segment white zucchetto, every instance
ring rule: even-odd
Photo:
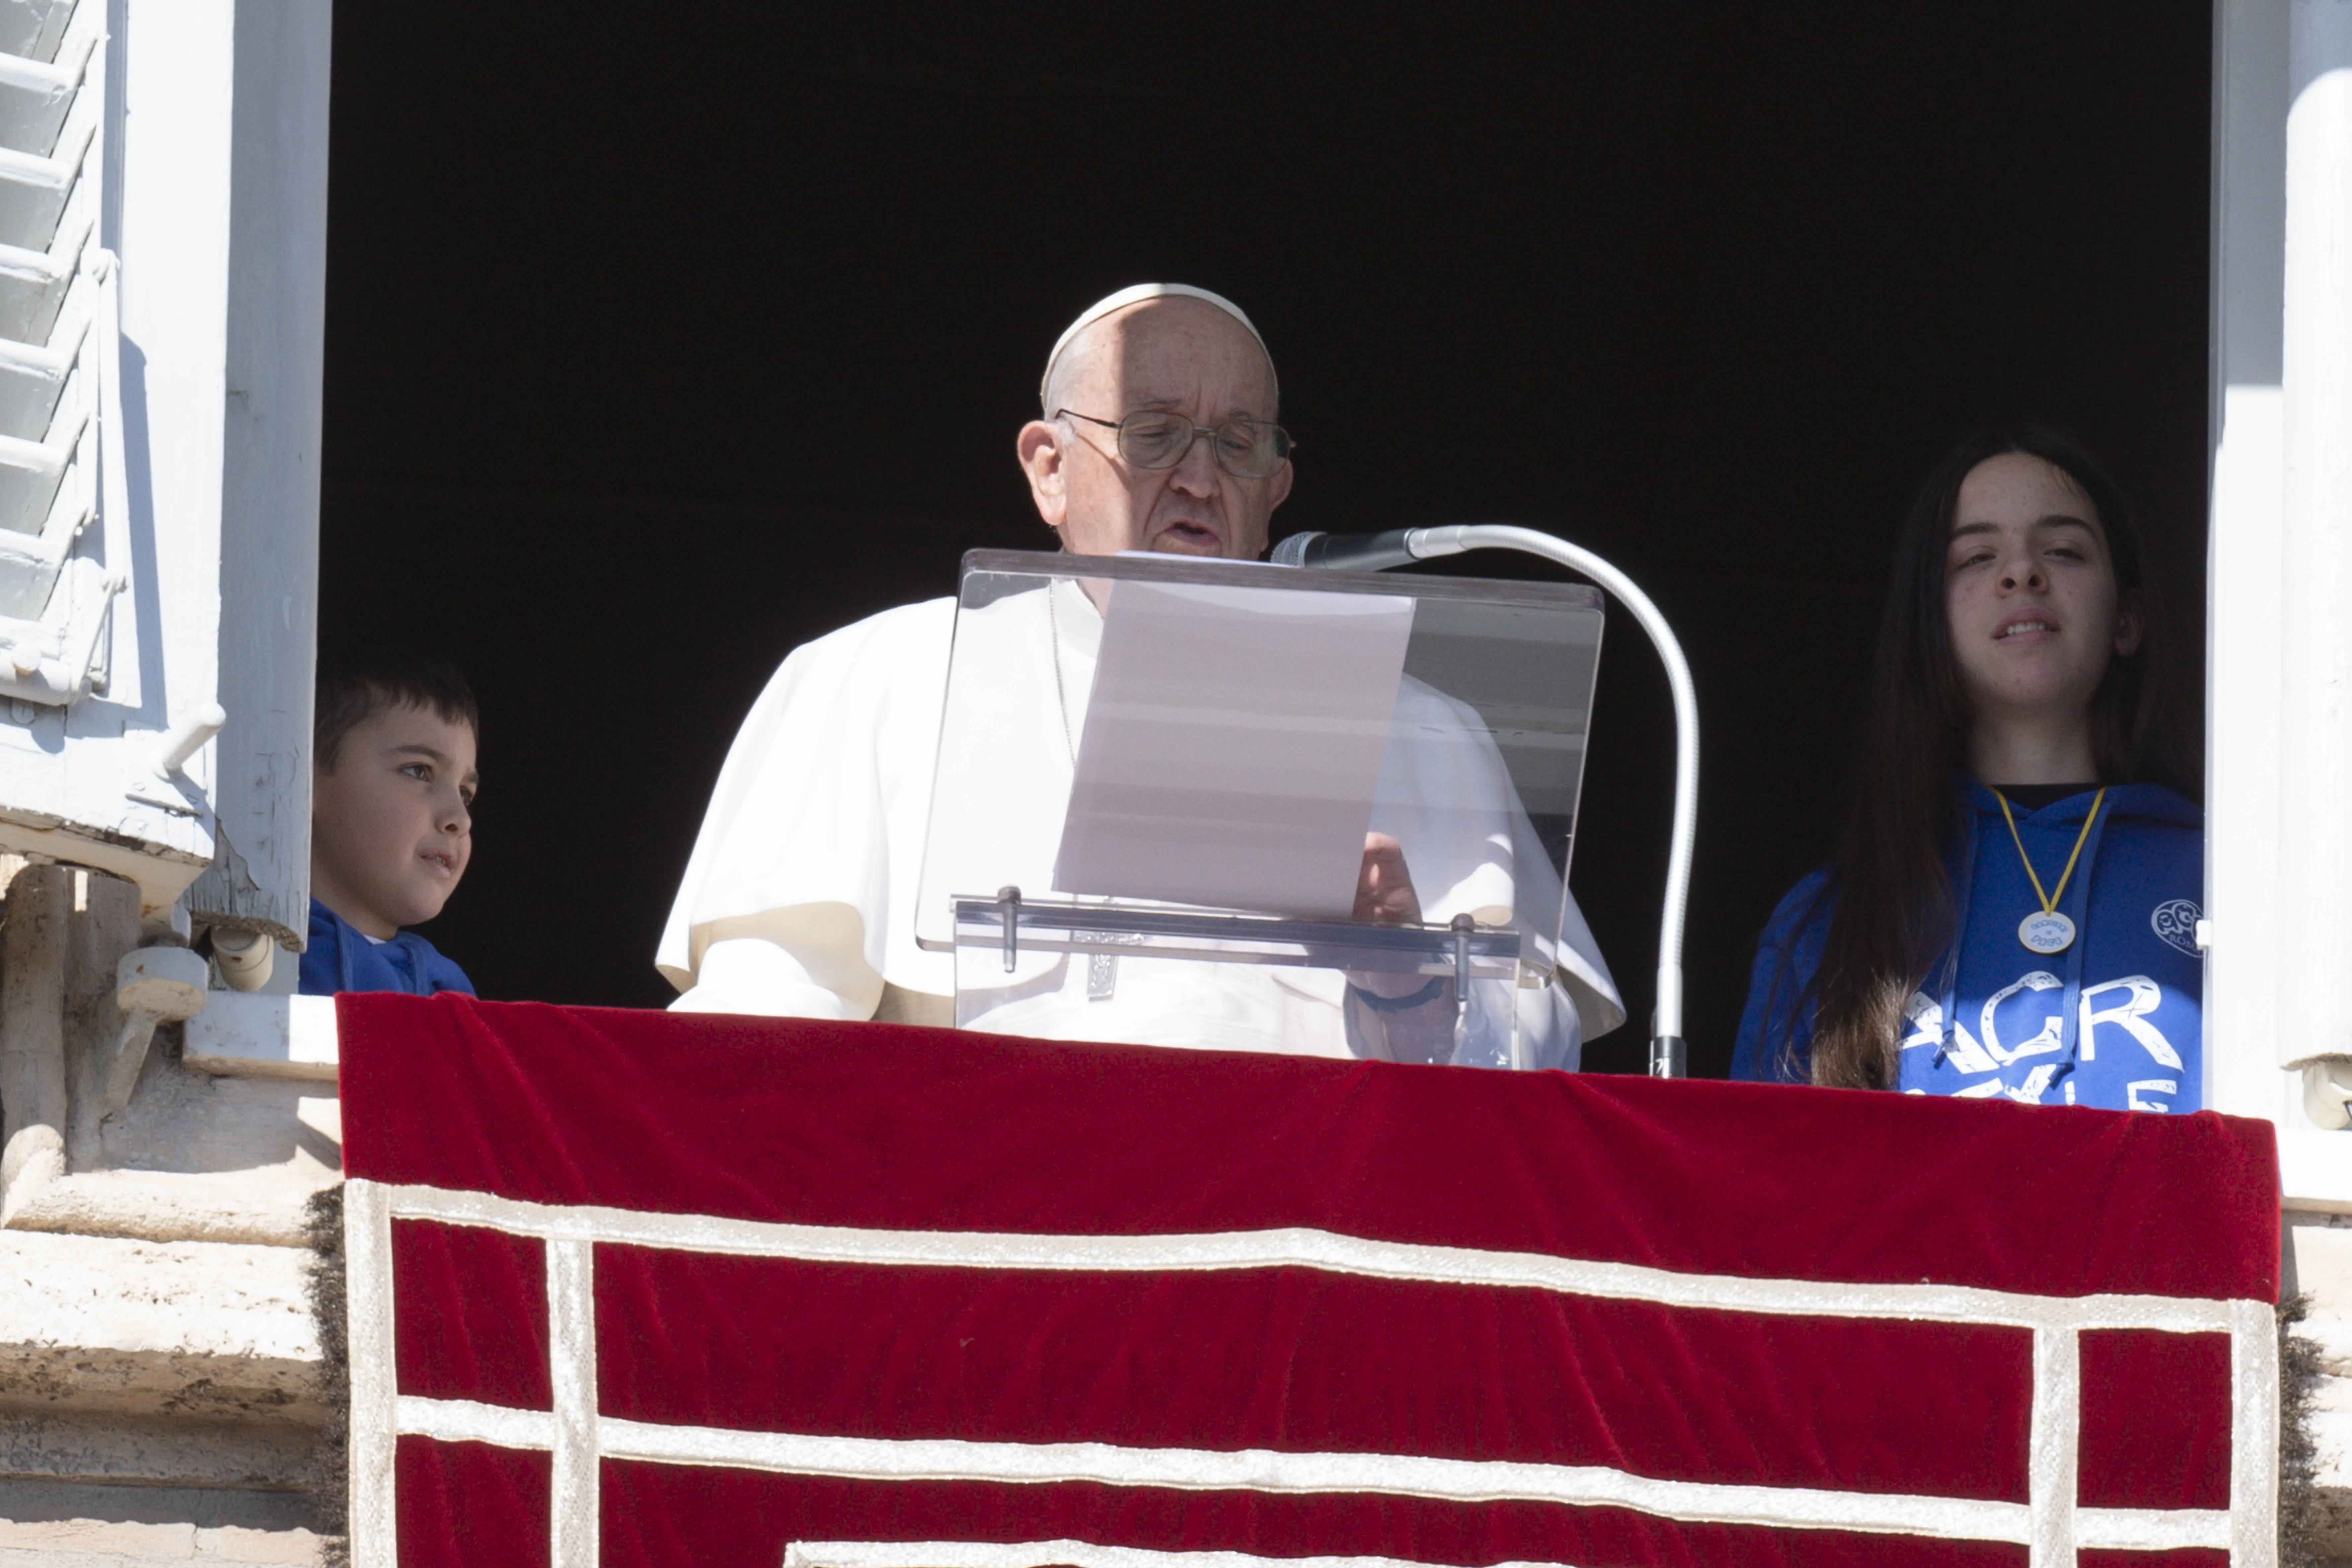
[[[1080,313],[1060,335],[1050,353],[1040,384],[1041,408],[1050,416],[1053,410],[1046,406],[1053,371],[1065,349],[1085,328],[1108,315],[1148,300],[1176,297],[1199,300],[1224,311],[1250,331],[1266,356],[1269,374],[1278,397],[1278,379],[1264,339],[1246,314],[1235,303],[1212,291],[1181,283],[1150,283],[1129,286],[1102,299]]]

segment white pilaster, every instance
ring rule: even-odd
[[[2320,1131],[2305,1111],[2297,1062],[2352,1047],[2352,0],[2220,0],[2215,14],[2212,349],[2212,509],[2209,549],[2206,1104],[2277,1124],[2289,1206],[2352,1210],[2352,1134]]]
[[[2293,841],[2281,858],[2278,935],[2282,967],[2275,1060],[2284,1067],[2352,1051],[2352,0],[2292,0],[2290,19],[2284,264],[2282,568],[2284,722],[2280,757],[2280,831]]]

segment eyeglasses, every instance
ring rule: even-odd
[[[1054,418],[1067,416],[1116,430],[1120,456],[1134,468],[1149,470],[1171,469],[1183,461],[1199,437],[1209,437],[1215,462],[1224,472],[1239,479],[1265,479],[1275,473],[1295,448],[1289,435],[1278,426],[1241,417],[1213,427],[1195,425],[1188,415],[1155,410],[1137,411],[1115,422],[1060,408]]]

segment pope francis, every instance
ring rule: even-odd
[[[724,766],[656,956],[685,1010],[946,1024],[954,1020],[955,957],[918,947],[913,928],[957,605],[946,597],[881,613],[793,650],[752,709]],[[1187,285],[1148,284],[1117,292],[1081,313],[1047,356],[1039,417],[1021,428],[1015,448],[1041,517],[1075,555],[1145,552],[1255,560],[1295,479],[1271,357],[1255,328],[1232,301]],[[1555,982],[1501,1002],[1457,1009],[1450,991],[1408,977],[1255,965],[1129,959],[1113,988],[1082,957],[989,1016],[981,1026],[1034,1036],[1405,1059],[1576,1067],[1582,1039],[1622,1022],[1622,1003],[1572,900],[1552,959]],[[1384,763],[1355,901],[1357,919],[1444,922],[1463,912],[1548,933],[1561,886],[1487,740],[1446,750],[1473,761],[1436,779],[1396,755]],[[1021,698],[1038,708],[1038,732],[1058,741],[1075,722],[1070,694],[1087,690],[1102,622],[1093,600],[1070,584],[999,604],[1029,619],[1058,677]],[[1475,715],[1410,678],[1399,691],[1399,712],[1471,732]],[[1069,752],[1039,744],[1037,808],[1058,821],[1070,785]],[[1433,834],[1430,822],[1462,823],[1465,800],[1484,832]],[[1417,814],[1412,795],[1443,791],[1445,811]],[[1520,1049],[1499,1051],[1516,1024]]]

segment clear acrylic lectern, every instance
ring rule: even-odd
[[[1034,1037],[1496,1066],[1563,1066],[1580,1014],[1588,1036],[1622,1018],[1565,889],[1603,618],[1599,594],[1587,586],[1442,577],[1399,578],[1160,555],[1099,557],[982,551],[965,557],[917,914],[918,943],[955,953],[959,1026]]]

